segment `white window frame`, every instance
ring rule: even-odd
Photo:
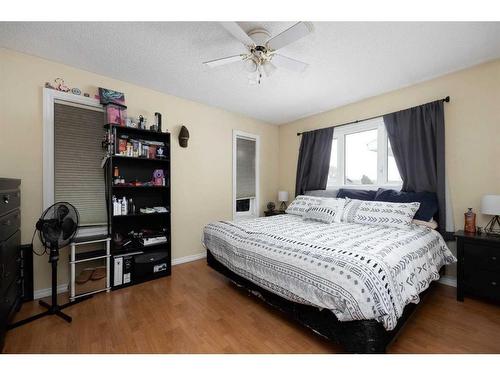
[[[56,102],[62,103],[74,106],[82,106],[94,108],[103,112],[103,107],[97,99],[72,94],[46,88],[43,88],[43,211],[55,203],[55,188],[54,184],[55,178],[54,151],[54,109]],[[80,237],[103,234],[107,234],[107,226],[91,226],[89,227],[80,227],[77,236]],[[96,138],[97,143],[100,138]]]
[[[233,130],[233,168],[232,172],[233,180],[233,192],[232,196],[233,220],[244,218],[257,217],[259,216],[260,188],[260,135],[253,134],[238,130]],[[256,142],[256,152],[255,169],[256,167],[255,190],[256,194],[255,198],[250,198],[250,210],[246,212],[236,212],[237,180],[237,138],[251,140]]]
[[[334,130],[333,139],[337,141],[337,153],[338,173],[336,181],[328,180],[327,188],[332,189],[345,187],[350,188],[369,188],[376,189],[379,187],[401,188],[402,184],[400,181],[398,183],[387,181],[388,175],[388,136],[382,116],[377,118],[363,121],[358,123],[336,127]],[[345,139],[347,135],[366,131],[377,130],[377,180],[375,184],[360,184],[350,185],[345,183]]]

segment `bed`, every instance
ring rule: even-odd
[[[269,217],[211,223],[204,228],[203,242],[207,250],[208,265],[226,276],[239,286],[262,299],[323,336],[341,345],[349,352],[374,353],[384,352],[415,308],[433,281],[439,279],[439,272],[442,267],[456,261],[439,232],[417,225],[412,225],[404,229],[365,224],[343,223],[326,224],[304,220],[301,216],[286,214]]]

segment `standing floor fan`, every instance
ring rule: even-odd
[[[17,327],[49,315],[56,315],[70,323],[72,318],[60,310],[82,301],[82,299],[61,305],[57,304],[57,266],[59,258],[59,250],[64,247],[70,244],[77,232],[78,226],[79,216],[75,207],[69,203],[65,202],[59,202],[46,209],[36,224],[36,229],[39,233],[39,238],[45,249],[45,253],[49,248],[49,260],[52,270],[51,305],[41,300],[40,299],[39,304],[48,310],[23,320],[16,322],[9,326],[10,329]]]

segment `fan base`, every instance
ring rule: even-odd
[[[51,265],[52,273],[51,300],[51,304],[41,300],[40,299],[39,304],[48,310],[33,316],[14,323],[8,326],[8,329],[12,329],[26,324],[50,315],[55,315],[70,323],[72,322],[72,318],[61,311],[66,308],[92,297],[91,295],[80,298],[78,300],[59,305],[57,301],[57,266],[59,255],[58,248],[54,247],[50,249],[49,262]]]
[[[39,304],[48,310],[30,317],[11,324],[8,327],[8,329],[12,329],[29,323],[44,317],[46,316],[55,315],[70,323],[72,322],[72,317],[68,315],[61,311],[62,310],[73,305],[93,297],[92,295],[88,296],[82,297],[75,301],[69,302],[65,304],[59,305],[52,305],[44,301],[40,300]]]

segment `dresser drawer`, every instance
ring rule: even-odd
[[[464,287],[466,292],[479,296],[498,301],[500,301],[500,273],[496,272],[485,271],[477,272],[467,272],[467,269],[464,274]]]
[[[0,322],[5,323],[10,315],[14,306],[20,290],[18,282],[12,282],[4,294],[0,294]]]
[[[466,269],[474,268],[480,270],[485,270],[496,271],[500,272],[500,248],[485,245],[478,243],[464,243],[464,264]]]
[[[21,234],[19,230],[10,237],[5,241],[0,242],[0,267],[4,268],[11,264],[12,259],[20,257],[20,236]]]
[[[15,281],[13,280],[19,279],[21,257],[12,257],[7,264],[0,264],[0,295],[4,294],[9,286]]]
[[[21,220],[20,211],[21,210],[17,209],[3,216],[0,216],[0,241],[3,241],[9,238],[13,234],[20,228]]]
[[[0,216],[1,216],[8,212],[20,207],[20,189],[8,190],[0,190]]]

